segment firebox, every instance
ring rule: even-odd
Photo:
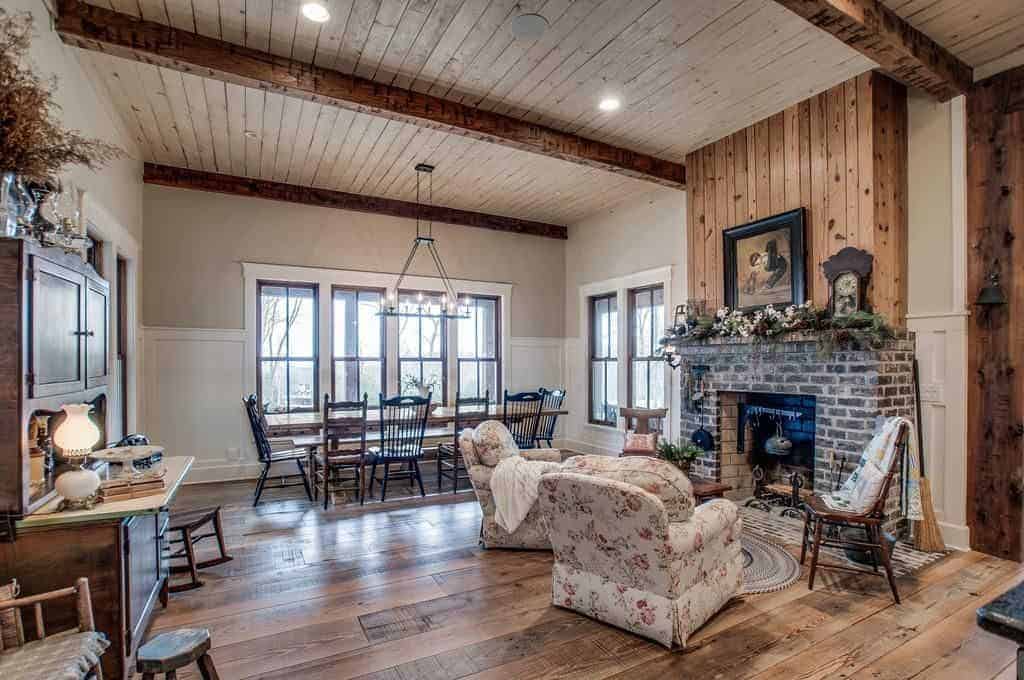
[[[748,393],[740,397],[738,412],[738,449],[749,454],[751,466],[760,466],[774,471],[777,467],[788,473],[795,472],[805,475],[809,482],[813,482],[815,445],[815,421],[816,399],[812,396]]]

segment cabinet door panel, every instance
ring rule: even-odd
[[[91,388],[107,383],[108,373],[108,340],[109,318],[109,301],[108,288],[98,282],[89,280],[86,291],[86,369],[87,387]]]
[[[127,637],[130,649],[134,649],[140,642],[144,634],[162,582],[163,568],[161,553],[162,544],[159,534],[159,515],[139,515],[126,520],[125,529],[127,537],[126,574],[126,599],[127,609],[125,619]]]
[[[33,376],[31,391],[33,397],[58,395],[85,389],[82,334],[84,322],[85,280],[83,276],[69,269],[40,258],[33,258],[33,274],[31,284],[31,329],[32,335],[30,369]]]

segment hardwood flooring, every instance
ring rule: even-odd
[[[882,579],[825,573],[812,593],[803,581],[781,592],[737,599],[699,630],[684,653],[672,653],[646,640],[550,605],[550,553],[479,549],[477,542],[480,510],[471,492],[348,507],[314,508],[297,489],[267,491],[259,508],[251,508],[251,482],[186,486],[173,507],[182,509],[220,503],[233,562],[203,571],[203,588],[172,596],[169,607],[157,615],[152,631],[198,625],[212,630],[214,658],[221,678],[404,680],[458,678],[717,678],[762,680],[848,678],[938,680],[1005,680],[1014,676],[1015,645],[978,629],[974,609],[1024,578],[1021,565],[976,553],[956,553],[900,583],[903,605],[894,605]],[[197,678],[192,668],[178,678]]]

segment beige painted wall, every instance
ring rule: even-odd
[[[3,8],[12,13],[28,11],[33,15],[35,32],[30,54],[34,69],[41,76],[57,76],[57,91],[55,99],[61,108],[60,116],[67,126],[121,147],[131,157],[115,161],[97,174],[83,168],[73,168],[67,175],[79,188],[83,189],[134,237],[141,242],[142,230],[142,166],[136,146],[110,102],[106,89],[80,61],[81,52],[63,44],[50,26],[50,17],[43,3],[38,0],[4,0]]]
[[[623,296],[628,288],[641,284],[637,278],[660,278],[660,274],[641,273],[670,268],[671,286],[666,317],[671,320],[671,306],[686,299],[686,193],[671,189],[657,189],[638,200],[622,204],[570,226],[566,255],[565,357],[568,415],[562,426],[566,446],[583,452],[613,454],[621,450],[622,436],[616,429],[587,423],[588,358],[588,339],[586,333],[581,333],[581,295],[613,292],[606,287],[601,290],[590,290],[587,285],[617,279],[614,287]],[[678,422],[679,406],[678,372],[670,372],[668,385],[671,402],[670,432],[675,433],[671,423]],[[619,396],[625,400],[626,365],[620,361]],[[625,341],[625,327],[620,322],[620,341]],[[620,320],[625,318],[624,306],[620,306]]]
[[[908,225],[909,229],[908,314],[949,312],[953,303],[953,231],[951,193],[952,189],[951,146],[951,103],[938,102],[925,94],[911,90],[908,100]]]
[[[640,199],[616,206],[569,227],[569,239],[566,251],[566,308],[565,323],[566,337],[580,336],[578,290],[580,285],[623,276],[640,271],[663,266],[673,266],[673,300],[684,301],[687,273],[685,268],[686,192],[670,189],[657,189]]]
[[[407,256],[415,231],[413,221],[391,217],[147,185],[144,191],[146,257],[143,316],[145,326],[221,329],[243,328],[242,261],[397,273]],[[437,224],[433,231],[451,277],[513,284],[510,335],[524,337],[563,337],[564,329],[565,241],[510,234],[476,228]],[[420,253],[414,273],[432,275],[429,256]]]

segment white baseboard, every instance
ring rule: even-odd
[[[939,521],[939,526],[945,543],[948,547],[963,551],[970,551],[970,531],[969,527],[962,525],[948,523]]]
[[[254,462],[252,463],[228,463],[221,465],[195,465],[189,472],[185,484],[195,484],[249,480],[257,480],[263,468],[262,464]],[[284,471],[283,466],[277,465],[274,471]],[[292,471],[297,473],[297,469]]]

